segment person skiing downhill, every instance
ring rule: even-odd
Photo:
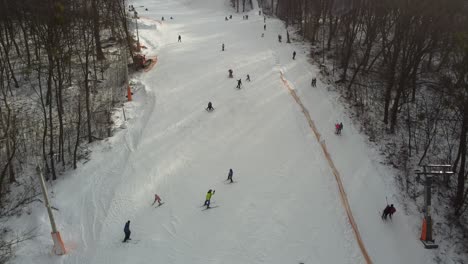
[[[293,60],[295,60],[296,52],[295,50],[293,53]]]
[[[340,126],[339,131],[340,129],[340,135],[343,128],[343,124],[341,121],[339,125]]]
[[[215,190],[212,191],[211,189],[207,192],[206,197],[206,199],[204,205],[206,205],[208,210],[209,207],[210,209],[210,202],[212,195],[213,195],[215,194]]]
[[[237,80],[237,82],[238,83],[236,87],[236,88],[241,89],[241,85],[242,85],[241,79]]]
[[[232,180],[233,175],[233,171],[231,168],[229,171],[227,180],[230,180],[230,183],[233,183],[233,178]]]
[[[124,229],[125,237],[123,241],[123,242],[127,242],[127,240],[131,240],[130,237],[131,232],[129,227],[130,225],[130,220],[128,220],[125,225]]]
[[[160,195],[159,197],[156,193],[155,195],[155,199],[152,205],[153,205],[157,202],[158,202],[158,206],[162,205]]]
[[[209,102],[207,108],[206,109],[207,111],[211,111],[214,110],[214,107],[213,107],[211,102]]]
[[[386,207],[383,211],[382,218],[384,220],[388,219],[387,218],[387,216],[389,216],[391,220],[392,219],[392,215],[396,212],[396,209],[395,209],[393,204],[392,203],[389,207],[388,203]]]
[[[249,74],[247,74],[246,78],[247,79],[245,80],[250,82],[251,81],[250,78]]]

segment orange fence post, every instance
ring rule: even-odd
[[[427,233],[427,225],[426,220],[427,219],[423,218],[422,230],[421,235],[421,240],[425,241],[427,236],[426,237]]]
[[[127,91],[127,95],[128,101],[132,101],[132,94],[130,85],[128,85]]]

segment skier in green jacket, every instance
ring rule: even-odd
[[[207,209],[210,208],[210,200],[212,196],[213,195],[215,194],[215,190],[211,190],[211,189],[207,192],[206,197],[206,199],[204,205],[208,206],[207,207]]]

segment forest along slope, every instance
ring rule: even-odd
[[[137,76],[146,88],[134,94],[135,117],[129,121],[127,128],[93,151],[92,160],[54,187],[53,203],[61,208],[56,217],[65,242],[69,247],[69,254],[60,258],[49,255],[50,242],[46,216],[42,210],[34,211],[35,219],[43,223],[40,232],[44,235],[31,241],[20,252],[16,263],[174,263],[365,263],[342,204],[335,179],[320,146],[300,108],[280,79],[280,70],[295,89],[321,132],[343,181],[362,238],[373,263],[431,263],[432,256],[421,248],[414,219],[408,218],[400,210],[391,222],[383,223],[378,212],[385,204],[385,195],[393,192],[382,179],[392,173],[379,165],[372,152],[319,80],[317,88],[310,88],[310,79],[317,74],[317,69],[308,63],[304,48],[276,41],[279,33],[285,36],[284,25],[277,19],[267,19],[267,31],[263,29],[263,16],[258,16],[258,10],[250,11],[248,20],[242,20],[242,14],[235,14],[224,0],[139,0],[132,2],[141,16],[140,40],[148,47],[147,54],[159,56],[156,68]],[[212,199],[213,209],[201,211],[207,189],[217,190]],[[131,221],[131,242],[123,244],[123,228],[127,220]],[[337,120],[343,121],[345,129],[341,138],[333,134],[333,123]],[[156,208],[151,206],[155,192],[161,196],[165,204]],[[230,167],[234,172],[235,183],[229,184],[225,181]],[[204,111],[209,101],[213,102],[214,112]],[[236,89],[237,79],[243,79],[241,89]],[[234,78],[228,78],[228,69],[234,70]],[[298,52],[295,61],[291,59],[293,50]],[[233,18],[227,22],[223,19],[231,14]],[[251,78],[250,82],[245,80],[248,73]],[[224,42],[226,51],[220,50]]]

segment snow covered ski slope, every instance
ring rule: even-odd
[[[277,19],[267,18],[265,31],[262,17],[256,9],[248,13],[249,20],[231,10],[226,0],[136,0],[132,2],[141,17],[139,36],[145,46],[147,55],[157,55],[158,61],[155,68],[136,77],[145,87],[135,92],[133,101],[126,106],[131,115],[126,128],[94,148],[91,160],[53,186],[53,205],[61,209],[56,214],[58,225],[70,253],[61,257],[52,256],[48,220],[43,208],[33,208],[32,219],[18,221],[25,225],[39,225],[40,237],[26,243],[19,251],[14,263],[88,263],[97,264],[132,263],[188,264],[321,263],[366,263],[366,252],[373,263],[432,263],[433,255],[424,249],[418,239],[420,218],[407,215],[392,197],[396,190],[392,188],[392,171],[381,165],[377,151],[372,150],[344,113],[334,94],[330,94],[319,78],[315,89],[310,86],[311,78],[318,77],[318,69],[308,63],[307,48],[301,44],[285,44],[285,26]],[[378,215],[384,206],[387,195],[398,210],[392,222],[383,222]],[[358,244],[358,240],[340,193],[346,197],[365,251]],[[206,192],[210,189],[217,190],[210,201],[216,209],[202,211]],[[121,243],[124,237],[123,228],[127,220],[131,221],[131,243]],[[335,121],[342,121],[345,127],[341,136],[333,134]],[[157,209],[151,206],[156,192],[165,204]],[[229,168],[233,168],[235,185],[226,181]],[[209,101],[213,103],[214,111],[204,111]],[[242,79],[242,89],[236,89],[237,79]],[[337,173],[344,188],[340,191],[337,182]],[[228,68],[233,70],[235,78],[228,78]],[[278,34],[283,34],[283,44],[277,41]],[[297,52],[296,59],[292,60],[293,51]],[[251,82],[244,80],[249,73]],[[231,13],[234,18],[225,21]]]

